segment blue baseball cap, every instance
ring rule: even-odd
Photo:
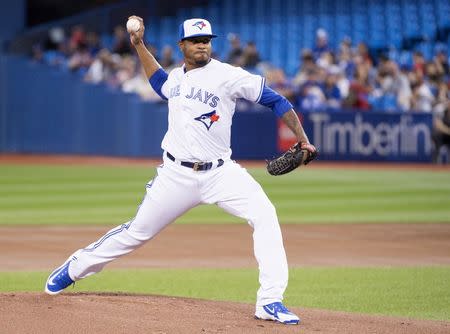
[[[189,19],[184,21],[179,27],[179,41],[189,38],[196,37],[201,37],[205,36],[213,38],[217,37],[217,35],[213,34],[211,25],[209,21],[205,19],[198,18]]]

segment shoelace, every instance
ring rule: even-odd
[[[73,283],[74,285],[74,282],[70,277],[68,273],[68,266],[66,266],[63,270],[58,273],[55,279],[55,280],[60,286],[64,288],[72,284]]]
[[[273,304],[274,306],[275,313],[276,312],[286,313],[290,313],[290,312],[281,302],[277,302]]]

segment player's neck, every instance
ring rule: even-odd
[[[185,73],[191,70],[203,67],[209,64],[211,60],[211,58],[207,61],[208,62],[204,64],[190,63],[185,59],[184,67],[184,71]]]

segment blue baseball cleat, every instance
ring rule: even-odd
[[[285,324],[290,324],[297,325],[300,321],[299,317],[294,314],[287,309],[281,302],[276,302],[263,306],[256,306],[255,318],[265,320],[271,320],[279,322]]]
[[[53,271],[48,278],[45,287],[45,291],[47,294],[54,295],[58,294],[70,285],[75,283],[74,282],[69,275],[68,270],[71,260],[67,261],[61,266]]]

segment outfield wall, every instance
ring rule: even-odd
[[[0,151],[23,153],[55,153],[147,157],[158,157],[161,153],[160,143],[167,128],[167,105],[163,103],[150,103],[141,101],[137,96],[123,93],[105,86],[87,84],[75,75],[32,62],[27,59],[0,55]],[[405,161],[428,163],[431,159],[431,115],[420,113],[350,112],[306,112],[300,115],[311,141],[321,149],[321,160]],[[294,140],[291,133],[269,110],[252,109],[235,113],[232,130],[233,158],[267,159],[286,149]]]
[[[312,142],[320,148],[322,159],[327,160],[393,161],[429,162],[431,158],[432,144],[431,135],[432,119],[431,114],[424,113],[360,112],[338,111],[340,112],[319,112],[305,113],[301,115],[304,126]],[[279,127],[280,131],[279,150],[284,151],[294,143],[295,139],[285,125],[280,122]]]

